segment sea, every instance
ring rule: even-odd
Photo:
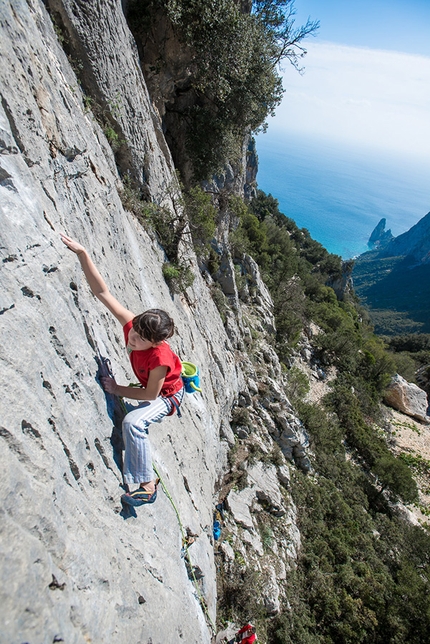
[[[408,230],[430,211],[430,159],[423,160],[397,153],[386,153],[376,150],[349,147],[331,142],[309,138],[281,131],[270,131],[256,136],[256,143],[259,162],[257,179],[258,187],[278,199],[281,212],[295,221],[300,228],[306,228],[314,239],[320,242],[329,252],[339,255],[344,259],[352,258],[368,250],[367,242],[374,228],[382,218],[386,218],[386,229],[391,229],[392,235],[397,236]]]

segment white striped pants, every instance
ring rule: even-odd
[[[123,466],[123,474],[124,482],[128,485],[146,483],[154,479],[154,474],[152,464],[151,449],[148,434],[148,428],[151,423],[160,422],[165,416],[171,412],[173,406],[169,399],[159,396],[155,401],[144,401],[136,408],[125,416],[122,425],[122,429],[125,452]],[[181,389],[175,396],[179,403],[183,401],[184,389]]]

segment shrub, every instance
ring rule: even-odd
[[[336,382],[333,388],[333,392],[326,397],[329,408],[335,412],[339,420],[339,425],[344,430],[348,446],[353,449],[368,471],[376,477],[374,481],[375,485],[379,483],[380,488],[374,493],[370,490],[370,497],[373,502],[380,497],[383,491],[388,490],[395,498],[399,497],[407,503],[417,500],[417,488],[410,471],[400,459],[395,457],[390,451],[384,439],[377,434],[374,429],[365,422],[362,413],[359,400],[353,390],[346,383]]]
[[[296,471],[292,479],[293,498],[298,509],[299,526],[302,537],[302,547],[296,570],[290,571],[286,597],[292,609],[273,620],[270,626],[269,641],[277,644],[294,643],[347,642],[351,643],[378,642],[412,642],[419,644],[426,642],[430,611],[429,578],[430,568],[428,556],[430,537],[418,528],[397,517],[380,514],[371,515],[360,482],[360,471],[345,461],[342,476],[334,479],[327,468],[327,477],[310,478]],[[324,448],[327,457],[334,463],[337,458]]]
[[[195,187],[184,193],[184,200],[183,204],[189,223],[194,250],[199,257],[210,257],[210,243],[213,239],[216,227],[217,210],[212,203],[211,196],[198,186]]]
[[[194,276],[190,268],[182,264],[177,264],[165,263],[162,268],[163,276],[171,291],[175,293],[183,292],[193,284]]]
[[[251,420],[249,412],[246,408],[240,407],[234,407],[231,412],[232,420],[233,425],[241,425],[249,427],[251,424]]]
[[[309,383],[309,379],[303,371],[296,367],[293,367],[288,370],[287,375],[287,379],[288,383],[287,388],[287,394],[293,404],[294,405],[300,401],[308,394],[310,387]]]
[[[215,283],[211,285],[211,295],[217,309],[224,324],[227,319],[226,312],[227,314],[228,306],[227,299],[224,294],[220,286]]]

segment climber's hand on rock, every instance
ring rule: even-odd
[[[105,391],[111,394],[117,395],[119,387],[114,378],[110,377],[102,377],[101,379],[102,385]]]
[[[63,233],[60,233],[61,239],[63,242],[70,250],[78,255],[85,251],[85,248],[79,243],[71,238],[67,236]]]

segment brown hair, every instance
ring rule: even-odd
[[[171,337],[174,333],[175,329],[173,320],[165,311],[158,309],[150,309],[135,317],[132,322],[134,331],[139,334],[142,338],[154,343],[158,343]]]

